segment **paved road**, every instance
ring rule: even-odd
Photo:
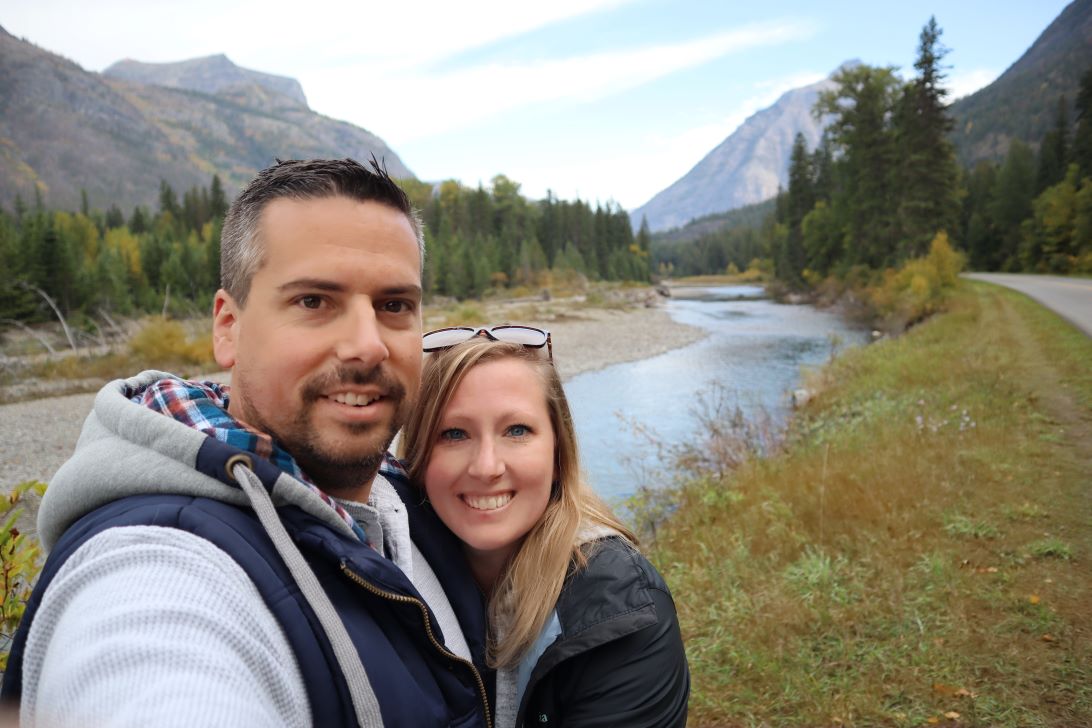
[[[1022,292],[1067,319],[1090,336],[1092,336],[1092,279],[1041,275],[989,273],[968,273],[964,277],[1001,285]]]

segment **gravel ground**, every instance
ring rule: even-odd
[[[561,315],[550,320],[527,322],[551,330],[556,365],[566,380],[585,371],[600,369],[612,364],[646,358],[692,343],[705,335],[702,330],[674,322],[662,308],[649,307],[624,310],[587,309],[575,314]],[[30,479],[48,480],[71,453],[78,438],[83,421],[93,404],[95,394],[76,394],[4,405],[0,406],[0,485],[5,491],[17,483]]]

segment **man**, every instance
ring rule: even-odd
[[[232,373],[232,387],[192,383],[156,371],[112,383],[99,393],[74,455],[57,473],[40,507],[39,533],[51,553],[14,645],[2,692],[7,701],[19,701],[22,726],[475,726],[489,722],[484,681],[472,662],[484,663],[484,628],[481,599],[458,556],[458,545],[406,485],[403,472],[386,451],[412,404],[420,379],[423,237],[405,194],[373,160],[372,170],[348,160],[281,163],[260,173],[232,205],[222,234],[222,288],[215,297],[213,329],[215,359]]]

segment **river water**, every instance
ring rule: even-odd
[[[699,299],[673,299],[665,305],[673,320],[705,329],[709,336],[695,344],[644,360],[621,364],[576,376],[564,385],[572,408],[585,469],[596,491],[613,503],[633,493],[639,485],[658,485],[647,481],[660,464],[646,440],[635,432],[635,427],[648,429],[664,444],[683,443],[698,431],[701,403],[719,389],[749,417],[768,416],[775,426],[782,426],[791,412],[790,391],[800,386],[803,369],[826,363],[834,350],[867,342],[869,332],[851,326],[835,313],[806,306],[780,304],[761,298],[763,289],[752,286],[727,286],[707,288],[708,294]]]

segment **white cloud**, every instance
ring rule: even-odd
[[[96,71],[123,57],[152,62],[176,61],[213,53],[225,53],[239,64],[265,71],[297,75],[305,68],[313,69],[333,64],[375,62],[404,65],[437,59],[539,28],[551,23],[623,5],[634,0],[552,0],[548,3],[521,3],[508,0],[406,0],[384,3],[351,0],[306,0],[190,0],[184,11],[174,4],[141,0],[101,0],[95,3],[73,3],[69,0],[41,0],[15,3],[5,11],[4,25],[10,32],[26,36],[43,47],[63,54]]]
[[[631,212],[684,175],[706,155],[735,131],[749,116],[771,105],[787,91],[814,83],[826,77],[823,73],[803,72],[793,75],[764,80],[753,85],[756,92],[738,104],[731,115],[693,126],[673,134],[651,133],[642,135],[639,142],[626,151],[598,155],[583,153],[572,158],[559,159],[547,165],[524,164],[511,166],[512,176],[524,183],[524,192],[532,197],[544,197],[548,186],[559,196],[567,199],[580,195],[585,199],[605,201],[612,198]],[[567,189],[559,186],[557,181],[578,180],[579,188],[574,185]]]
[[[952,101],[975,92],[994,81],[999,75],[994,69],[974,69],[951,75],[947,80],[947,86],[949,90],[948,101]]]
[[[388,66],[385,74],[376,75],[363,66],[350,65],[301,77],[313,107],[338,118],[361,121],[395,145],[449,131],[513,109],[541,103],[590,101],[651,82],[675,72],[701,65],[728,54],[760,46],[782,44],[809,36],[814,30],[804,23],[783,22],[754,24],[680,43],[650,45],[633,49],[600,52],[576,57],[510,64],[490,63],[435,75],[413,70],[398,72]]]

